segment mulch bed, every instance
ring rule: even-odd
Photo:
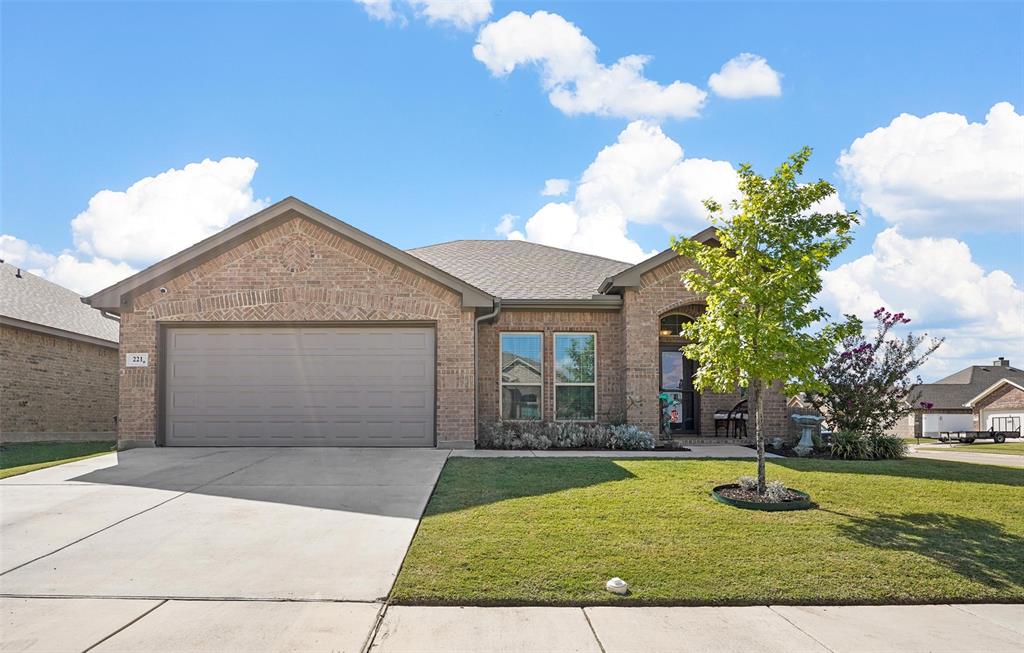
[[[770,501],[765,497],[758,494],[756,490],[750,491],[737,487],[726,487],[717,490],[720,495],[729,499],[757,503],[781,503]],[[787,489],[783,503],[790,501],[806,500],[804,496]]]

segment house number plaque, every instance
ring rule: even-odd
[[[126,367],[148,367],[149,356],[148,353],[128,353],[126,356]]]

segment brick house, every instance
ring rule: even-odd
[[[981,431],[989,430],[1000,431],[1015,431],[1024,437],[1024,382],[1003,377],[964,404],[972,410],[972,430]]]
[[[1018,391],[1014,390],[1015,385],[1024,385],[1024,370],[1012,367],[1008,359],[1000,357],[990,365],[972,365],[934,383],[916,385],[912,392],[916,396],[914,409],[911,415],[913,422],[913,435],[932,436],[944,431],[988,430],[991,425],[990,416],[1011,416],[1014,410],[1020,418]],[[1003,415],[1000,407],[1010,412]]]
[[[596,422],[625,421],[662,435],[716,441],[714,411],[736,407],[741,393],[696,393],[692,386],[693,363],[680,354],[679,324],[703,311],[703,301],[680,284],[679,272],[693,263],[667,251],[636,265],[520,241],[455,241],[404,252],[296,199],[290,197],[83,301],[121,317],[119,441],[121,447],[162,445],[409,446],[473,447],[477,423],[510,418]],[[785,397],[772,391],[766,402],[768,436],[791,433]],[[693,237],[715,247],[713,229]]]
[[[118,349],[118,324],[82,303],[78,294],[9,264],[0,262],[0,442],[15,442],[70,440],[114,440],[117,409]]]

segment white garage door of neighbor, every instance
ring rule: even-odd
[[[971,413],[963,414],[950,414],[924,413],[922,420],[922,430],[924,435],[933,435],[944,431],[949,432],[973,430],[973,417]]]
[[[1008,431],[1015,430],[1024,435],[1024,411],[984,411],[985,429],[993,429],[999,431]]]
[[[166,329],[164,440],[167,446],[434,446],[435,349],[433,328],[427,327],[179,327]]]

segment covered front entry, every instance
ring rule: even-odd
[[[693,384],[693,376],[696,371],[696,363],[683,355],[678,346],[662,345],[660,349],[660,393],[662,408],[662,433],[670,436],[676,434],[696,435],[699,431],[698,397]]]
[[[165,327],[163,443],[169,446],[433,446],[435,442],[435,333],[433,327],[392,325],[356,326],[276,326],[265,324],[248,326],[213,325]]]

